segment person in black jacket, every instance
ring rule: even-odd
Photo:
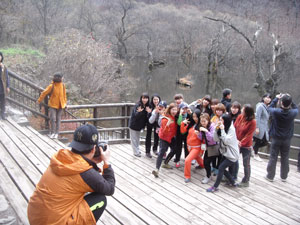
[[[9,84],[10,84],[8,75],[8,71],[6,67],[3,63],[4,58],[2,52],[0,52],[0,101],[1,115],[1,119],[6,119],[5,114],[5,97],[10,91]]]
[[[99,142],[99,135],[95,126],[89,124],[85,124],[77,128],[74,133],[74,138],[70,144],[71,150],[67,149],[61,149],[52,156],[49,166],[42,176],[36,187],[34,192],[29,201],[27,212],[30,225],[53,224],[75,224],[79,225],[84,224],[96,224],[97,220],[101,217],[107,204],[106,196],[110,196],[114,194],[115,188],[115,181],[114,172],[110,164],[110,151],[106,144]],[[103,161],[103,173],[101,174],[101,170],[96,166]]]
[[[232,90],[228,88],[225,88],[223,91],[223,97],[221,101],[221,103],[225,106],[226,110],[229,113],[230,112],[231,104]]]
[[[157,123],[155,123],[151,124],[147,119],[147,130],[145,146],[146,148],[146,155],[148,158],[152,158],[152,156],[150,152],[151,148],[151,141],[152,131],[155,131],[153,132],[154,136],[154,140],[153,151],[155,155],[157,152],[158,145],[159,139],[157,131],[156,133]],[[151,115],[153,110],[155,110],[158,106],[158,105],[161,100],[160,96],[158,94],[154,94],[151,98],[150,105],[151,111],[152,112],[148,114],[148,119],[149,119]]]
[[[141,157],[141,153],[139,149],[140,137],[140,133],[145,127],[147,123],[148,118],[148,114],[152,113],[151,112],[151,109],[149,105],[149,96],[147,93],[143,93],[140,98],[140,99],[134,107],[132,111],[131,117],[129,123],[131,143],[133,150],[133,155],[137,157]]]

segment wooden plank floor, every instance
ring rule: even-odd
[[[296,172],[296,166],[291,165],[288,181],[284,184],[279,178],[279,166],[277,170],[275,181],[271,183],[265,180],[267,160],[260,162],[251,160],[251,180],[249,188],[229,188],[221,184],[219,193],[207,193],[206,189],[213,184],[213,180],[208,184],[201,184],[201,180],[205,174],[205,170],[196,170],[192,165],[192,183],[184,184],[183,168],[167,170],[161,169],[159,178],[154,178],[151,172],[155,166],[156,157],[146,159],[145,154],[140,158],[133,157],[130,144],[110,145],[112,165],[115,171],[116,179],[116,190],[114,196],[108,198],[108,205],[98,224],[300,224],[300,174]],[[64,146],[60,141],[50,139],[46,136],[40,134],[31,127],[21,127],[9,118],[8,121],[0,121],[0,184],[7,198],[17,213],[23,224],[28,224],[26,213],[27,203],[40,177],[48,166],[51,155]],[[243,175],[242,160],[240,160],[239,180]]]

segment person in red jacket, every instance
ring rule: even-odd
[[[237,138],[239,142],[238,143],[241,152],[243,157],[244,175],[243,179],[242,180],[239,185],[239,187],[249,187],[249,183],[251,170],[250,164],[251,152],[253,141],[252,142],[254,131],[255,133],[256,125],[254,110],[250,104],[245,104],[242,109],[242,113],[238,116],[234,124],[236,131]]]
[[[163,158],[164,155],[167,151],[169,146],[170,147],[172,152],[173,150],[174,152],[176,143],[175,142],[175,138],[177,130],[177,124],[175,119],[175,115],[176,115],[178,110],[176,105],[173,103],[171,103],[166,110],[166,112],[161,121],[161,124],[159,132],[160,144],[160,149],[159,154],[157,158],[156,165],[156,169],[152,171],[152,174],[156,177],[158,177],[159,171]],[[166,159],[165,162],[163,166],[165,168],[171,168]]]
[[[197,136],[199,135],[200,119],[201,112],[198,108],[193,112],[192,121],[189,121],[189,119],[185,119],[185,120],[181,122],[181,126],[180,129],[182,134],[184,134],[188,132],[187,139],[187,144],[189,153],[186,158],[185,161],[184,174],[185,178],[185,182],[187,183],[191,181],[191,166],[192,160],[196,160],[200,166],[204,167],[202,158],[203,150],[201,150],[201,139]]]

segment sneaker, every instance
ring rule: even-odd
[[[192,160],[191,164],[194,165],[195,165],[196,161],[195,159],[193,160]]]
[[[185,178],[184,182],[185,180],[185,183],[187,183],[191,182],[191,179],[189,178]]]
[[[258,154],[255,154],[254,156],[254,160],[256,160],[260,162],[262,162],[262,160]]]
[[[287,179],[285,179],[281,178],[282,183],[283,182],[287,182]]]
[[[53,135],[53,139],[58,139],[58,134],[57,133]]]
[[[134,156],[139,157],[141,157],[141,153],[139,152],[140,153],[135,153]]]
[[[227,181],[225,184],[225,186],[232,187],[238,187],[238,183],[235,181],[233,185],[231,182]]]
[[[151,153],[146,153],[146,157],[151,158],[152,158],[152,157]]]
[[[215,186],[213,186],[209,188],[205,191],[213,193],[214,192],[218,191],[220,189],[213,187]]]
[[[180,162],[176,162],[175,166],[177,167],[175,168],[179,168],[180,166]]]
[[[236,185],[241,188],[248,187],[249,187],[249,182],[241,182]]]
[[[153,150],[154,155],[158,156],[156,155],[158,155],[158,151],[157,150]]]
[[[158,170],[153,170],[152,173],[156,179],[157,178],[159,177],[159,173]]]
[[[51,139],[54,139],[55,133],[52,133],[50,136]]]
[[[212,178],[204,177],[201,182],[202,184],[206,184],[209,183],[209,182],[211,179]]]
[[[171,165],[167,164],[163,164],[162,167],[162,168],[169,169],[173,169]]]
[[[270,182],[273,182],[274,180],[267,177],[267,174],[264,178]]]

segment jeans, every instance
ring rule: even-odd
[[[51,123],[50,133],[54,133],[58,134],[59,132],[60,127],[61,117],[63,110],[64,109],[57,109],[49,107],[51,108],[49,108],[50,112],[50,125]]]
[[[237,161],[233,163],[235,164],[230,167],[229,168],[229,172],[231,176],[232,176],[234,180],[237,180],[239,167],[239,162],[237,159]]]
[[[105,209],[107,204],[107,200],[105,196],[101,194],[93,192],[94,193],[92,193],[85,195],[84,200],[87,202],[91,209],[96,221],[100,218],[103,213]]]
[[[243,176],[242,182],[245,183],[249,182],[250,178],[251,170],[250,162],[251,156],[251,150],[250,148],[242,147],[241,146],[240,150],[242,154],[243,158],[244,174],[244,178]]]
[[[230,181],[231,184],[235,184],[233,183],[235,182],[233,178],[230,174],[226,169],[228,166],[229,168],[229,169],[236,164],[234,163],[236,162],[233,162],[224,157],[224,159],[223,160],[219,166],[219,170],[217,178],[215,182],[214,186],[216,189],[219,185],[222,179],[223,175],[224,174],[226,178]]]
[[[159,138],[157,133],[156,132],[156,124],[153,124],[147,123],[147,127],[146,140],[145,145],[146,149],[146,153],[150,153],[151,147],[151,141],[152,131],[154,134],[154,140],[153,151],[157,151]],[[154,133],[153,131],[154,129]]]
[[[272,138],[272,140],[270,152],[270,156],[267,168],[267,177],[270,179],[274,179],[276,171],[276,165],[279,152],[280,152],[281,158],[281,164],[280,175],[282,179],[286,179],[288,177],[289,167],[289,155],[290,149],[291,139],[280,139]]]
[[[5,117],[5,95],[4,94],[0,94],[0,102],[1,116],[3,120]]]
[[[169,146],[171,148],[171,152],[175,152],[175,138],[173,138],[170,143],[164,140],[160,139],[160,147],[159,154],[156,161],[156,167],[159,171],[162,161],[163,161],[163,157],[166,152],[167,152]],[[168,163],[168,157],[165,159],[165,163]],[[167,155],[169,156],[171,154]]]

